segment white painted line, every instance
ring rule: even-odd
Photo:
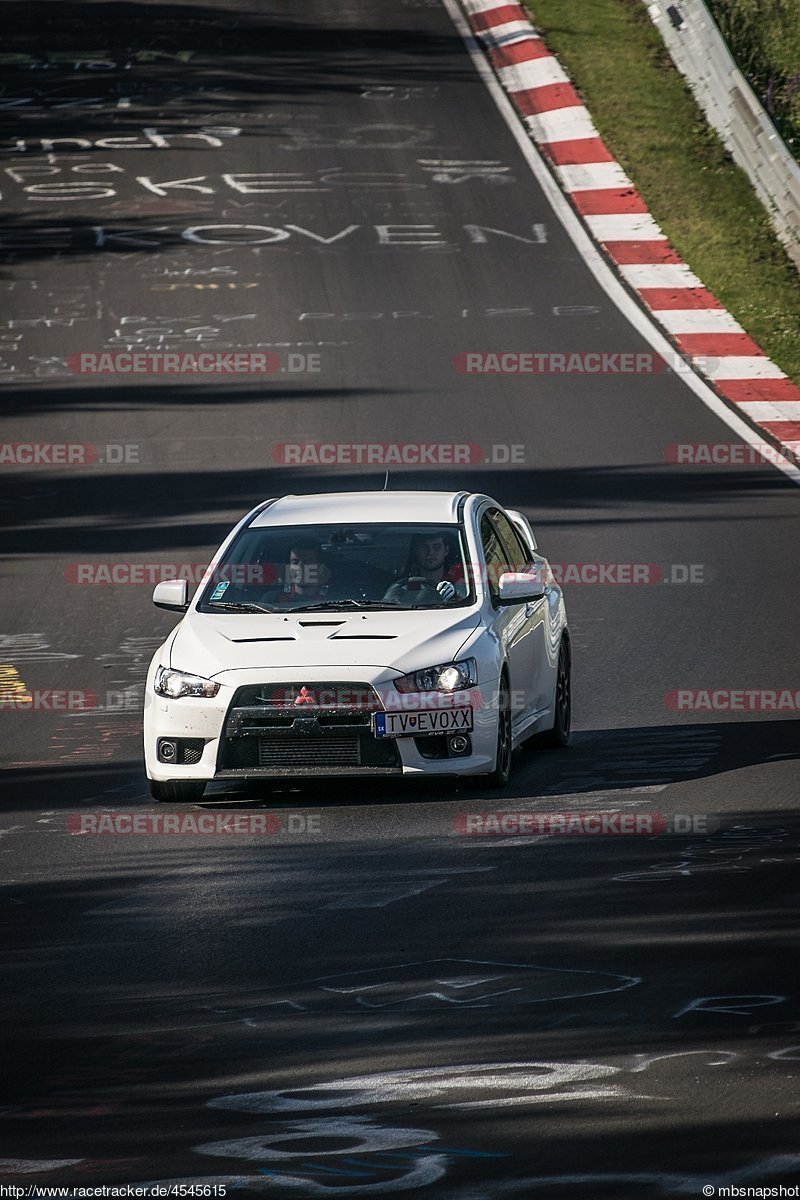
[[[595,163],[560,166],[555,168],[566,190],[570,192],[583,190],[632,188],[633,184],[618,162],[599,162]]]
[[[495,77],[456,0],[441,0],[465,44],[476,71],[489,91],[538,184],[586,264],[612,302],[651,347],[663,357],[674,353],[674,348],[667,338],[657,327],[649,314],[628,294],[583,226],[529,136],[516,111]],[[727,406],[697,374],[688,373],[680,376],[681,380],[712,413],[746,444],[756,449],[763,444],[763,436]],[[776,456],[771,463],[796,485],[800,486],[800,468],[785,458]],[[579,136],[598,136],[596,132]]]
[[[569,78],[555,57],[548,56],[498,69],[498,75],[505,88],[510,92],[514,92],[562,83],[570,83]]]
[[[726,309],[674,309],[670,310],[658,310],[658,322],[672,334],[715,333],[745,333],[744,329]]]
[[[354,885],[352,891],[323,906],[324,910],[344,910],[377,908],[386,907],[401,899],[417,895],[448,882],[444,877],[425,881],[409,882],[366,882],[361,885]]]
[[[705,374],[715,380],[783,379],[787,376],[768,358],[761,356],[749,356],[727,355],[717,357],[712,355],[698,355],[697,359]]]
[[[508,1107],[532,1104],[549,1104],[562,1101],[570,1102],[592,1100],[609,1100],[617,1098],[628,1100],[643,1098],[638,1096],[634,1097],[627,1089],[619,1085],[604,1085],[596,1088],[584,1088],[562,1093],[550,1092],[537,1096],[524,1095],[500,1098],[493,1096],[490,1102],[492,1107]],[[438,1105],[437,1108],[466,1110],[475,1109],[486,1109],[488,1100],[484,1099],[475,1101],[463,1101]]]
[[[586,108],[580,105],[562,108],[523,118],[525,124],[535,139],[544,142],[553,142],[598,137],[600,136]]]
[[[597,240],[602,242],[621,241],[665,240],[665,235],[650,214],[646,213],[636,214],[609,214],[591,215],[584,218],[590,231]]]
[[[619,268],[621,274],[631,286],[637,289],[656,288],[703,288],[703,283],[690,269],[686,264],[645,264],[623,265]]]
[[[42,1159],[32,1160],[17,1158],[1,1158],[0,1163],[0,1170],[13,1174],[31,1174],[52,1171],[58,1168],[77,1164],[86,1161],[82,1158],[60,1159]]]
[[[748,401],[737,404],[738,408],[760,423],[782,421],[800,421],[800,401]]]

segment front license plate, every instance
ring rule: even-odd
[[[393,738],[457,732],[471,732],[473,728],[473,711],[471,707],[465,707],[412,713],[390,712],[379,712],[374,714],[373,725],[374,735],[379,738]]]

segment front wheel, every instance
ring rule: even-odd
[[[508,784],[511,774],[512,746],[512,724],[510,696],[506,679],[502,677],[500,684],[498,698],[498,726],[496,764],[494,771],[489,774],[486,780],[491,786],[502,788]]]
[[[152,780],[148,780],[149,790],[153,799],[160,802],[198,802],[202,799],[206,786],[204,782],[191,780],[181,781],[170,781],[164,782]]]
[[[571,723],[571,656],[568,642],[562,638],[558,661],[554,701],[555,719],[553,728],[542,735],[542,745],[555,748],[564,747],[569,743]]]

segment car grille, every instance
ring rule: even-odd
[[[250,685],[237,689],[228,712],[218,760],[218,773],[241,772],[288,772],[294,770],[402,769],[397,748],[392,739],[375,739],[371,729],[371,713],[382,708],[378,696],[369,685],[332,681],[312,684],[280,684]]]
[[[232,704],[237,707],[250,707],[297,713],[322,712],[370,713],[381,708],[379,698],[371,686],[338,681],[310,684],[276,684],[258,685],[239,688]]]
[[[359,736],[343,736],[319,738],[314,740],[289,736],[258,739],[259,767],[284,766],[361,766],[360,741]]]

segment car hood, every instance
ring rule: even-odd
[[[169,666],[213,679],[222,672],[253,669],[369,666],[405,672],[453,660],[480,622],[480,611],[475,609],[435,610],[289,614],[205,614],[192,611],[182,622],[171,646]]]

